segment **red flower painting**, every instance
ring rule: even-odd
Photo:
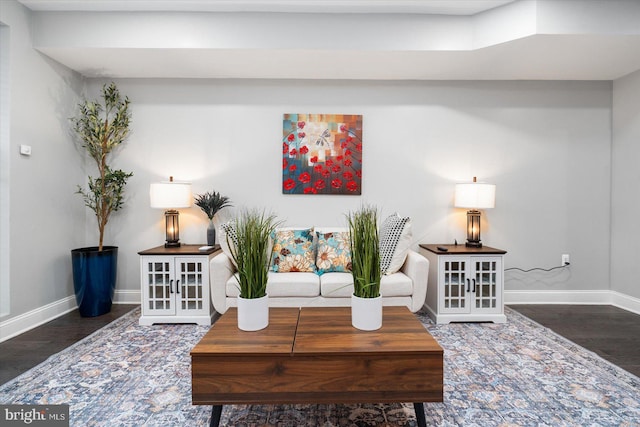
[[[362,115],[314,114],[285,114],[283,120],[282,154],[283,158],[283,194],[315,194],[360,195],[362,187]]]

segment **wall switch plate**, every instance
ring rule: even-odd
[[[30,156],[31,154],[31,146],[22,144],[21,146],[20,144],[20,154],[26,156]]]

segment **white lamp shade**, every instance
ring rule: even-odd
[[[150,204],[152,208],[173,209],[190,207],[192,203],[191,183],[181,182],[162,182],[158,183],[152,183],[150,186]]]
[[[472,182],[474,183],[468,183],[456,184],[455,191],[455,207],[465,208],[480,209],[495,208],[495,185],[482,183]]]

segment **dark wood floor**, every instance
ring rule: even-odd
[[[80,316],[77,309],[45,324],[6,341],[0,343],[0,385],[4,383],[39,364],[51,356],[85,337],[133,309],[138,305],[129,305],[113,304],[110,313],[101,316],[86,318]]]
[[[612,306],[540,305],[512,305],[510,307],[595,353],[634,374],[640,377],[640,316]],[[135,305],[113,305],[111,313],[92,318],[82,318],[76,310],[52,321],[0,344],[0,384],[4,383],[42,362],[52,355],[71,345],[136,307]]]
[[[599,355],[603,358],[640,377],[640,315],[609,305],[509,305],[514,309],[544,326]]]

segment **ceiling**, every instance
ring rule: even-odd
[[[515,0],[18,0],[32,10],[43,11],[171,11],[194,12],[271,12],[294,13],[407,13],[461,15],[471,15],[509,3]]]
[[[640,69],[640,0],[241,0],[18,0],[34,12],[33,43],[37,50],[87,77],[136,78],[228,78],[398,80],[613,80]],[[290,31],[282,25],[297,20],[306,23],[301,31]]]

